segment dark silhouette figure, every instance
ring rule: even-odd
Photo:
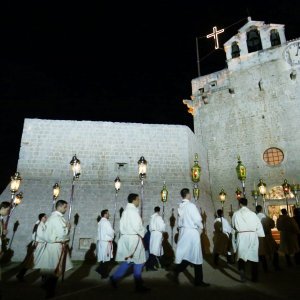
[[[164,253],[162,257],[161,258],[161,266],[167,270],[169,270],[174,261],[175,257],[175,254],[173,249],[168,239],[169,239],[169,234],[166,232],[163,233],[163,238],[162,245]]]

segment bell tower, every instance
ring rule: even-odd
[[[224,46],[225,51],[229,70],[234,70],[249,66],[254,65],[258,62],[261,63],[261,56],[259,60],[256,59],[264,50],[279,46],[286,43],[285,33],[285,29],[284,25],[278,24],[266,24],[261,21],[254,21],[248,16],[248,21],[243,27],[239,29],[238,33],[225,43]]]

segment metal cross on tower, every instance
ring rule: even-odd
[[[224,29],[218,30],[217,29],[216,25],[214,28],[213,26],[213,33],[207,35],[206,37],[209,38],[213,37],[215,41],[215,49],[219,49],[219,44],[218,35],[224,32]]]

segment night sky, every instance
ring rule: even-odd
[[[178,124],[184,124],[193,129],[192,119],[181,100],[191,95],[190,80],[197,76],[195,37],[205,35],[211,32],[213,26],[226,27],[242,19],[244,21],[226,30],[220,39],[221,45],[237,32],[238,28],[245,24],[248,11],[253,20],[259,20],[271,23],[286,24],[286,35],[288,40],[300,36],[299,1],[246,1],[238,1],[195,1],[122,1],[122,5],[114,1],[86,1],[27,0],[17,1],[2,0],[0,6],[0,131],[1,137],[0,160],[0,192],[9,183],[10,177],[16,170],[24,118],[37,118]],[[201,63],[201,71],[202,75],[225,68],[225,53],[219,49]],[[214,49],[213,40],[200,39],[200,53],[203,58]]]

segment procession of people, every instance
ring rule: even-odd
[[[272,262],[275,271],[282,270],[279,266],[279,252],[284,254],[288,266],[292,265],[291,256],[294,255],[296,259],[299,254],[299,240],[300,232],[298,219],[289,217],[285,209],[281,210],[282,215],[278,218],[277,227],[280,233],[281,242],[279,247],[272,236],[272,230],[275,226],[274,220],[263,213],[262,206],[258,205],[255,213],[247,207],[248,203],[247,198],[240,198],[239,203],[240,208],[233,214],[231,223],[225,218],[221,209],[217,210],[214,223],[213,252],[213,260],[215,268],[219,267],[220,256],[225,256],[227,264],[233,264],[236,260],[241,282],[245,282],[247,278],[246,265],[251,265],[251,281],[258,282],[259,262],[262,262],[263,271],[268,272],[268,261]],[[119,235],[115,257],[114,245],[116,234],[109,220],[110,214],[108,209],[102,209],[98,227],[96,251],[99,264],[95,270],[104,279],[108,278],[110,285],[115,289],[119,288],[119,283],[128,271],[132,269],[136,292],[141,293],[150,292],[150,287],[143,282],[142,274],[144,267],[149,271],[155,271],[162,266],[161,262],[164,255],[163,242],[166,225],[161,215],[159,206],[154,207],[154,214],[150,216],[148,232],[139,211],[140,199],[138,194],[128,194],[127,205],[120,218]],[[64,278],[65,272],[73,268],[69,249],[71,224],[63,217],[68,209],[68,203],[63,200],[56,200],[55,209],[47,219],[46,213],[40,213],[32,231],[31,241],[28,247],[26,256],[16,277],[20,281],[24,281],[24,277],[28,270],[35,269],[40,271],[42,284],[46,299],[55,297],[58,278]],[[180,284],[179,276],[190,265],[194,270],[194,286],[202,288],[211,286],[204,281],[203,268],[203,257],[201,243],[201,236],[203,229],[203,222],[198,207],[192,202],[190,190],[185,188],[180,191],[181,199],[177,212],[178,237],[173,267],[165,276],[176,285]],[[6,237],[7,231],[4,222],[5,217],[9,214],[10,202],[1,202],[0,207],[0,229],[1,237]],[[119,262],[118,267],[110,274],[112,267],[111,261]]]

